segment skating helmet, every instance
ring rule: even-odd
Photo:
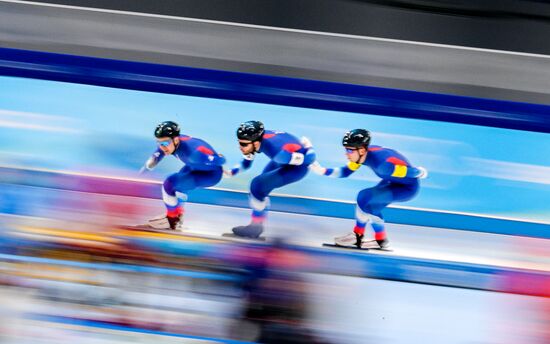
[[[347,132],[344,136],[342,141],[342,145],[346,147],[353,147],[357,148],[362,147],[367,147],[370,143],[371,137],[369,131],[362,129],[354,129]]]
[[[256,141],[261,140],[264,133],[265,132],[263,123],[259,121],[248,121],[241,124],[237,130],[237,138],[241,140]]]
[[[172,121],[166,121],[161,123],[156,127],[156,128],[154,132],[155,137],[157,138],[168,137],[172,138],[177,137],[180,135],[180,128],[178,124]]]

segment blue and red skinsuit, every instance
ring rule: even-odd
[[[267,197],[272,190],[299,181],[307,175],[308,171],[308,167],[315,159],[315,155],[312,149],[304,147],[304,145],[297,137],[285,132],[266,130],[262,138],[260,149],[256,152],[266,154],[271,160],[266,166],[261,174],[252,179],[250,186],[250,204],[253,210],[252,215],[252,221],[255,223],[263,223],[266,217],[268,204]],[[239,171],[248,169],[252,164],[254,158],[254,154],[247,154],[239,165],[231,170],[231,174],[236,175]]]
[[[368,152],[366,160],[361,164],[350,162],[347,166],[335,169],[327,168],[324,174],[331,177],[342,178],[347,177],[356,171],[361,165],[365,165],[371,168],[376,175],[382,179],[376,186],[362,190],[358,193],[357,200],[355,233],[362,235],[364,234],[366,224],[370,222],[375,234],[375,240],[386,240],[386,233],[383,220],[382,211],[385,207],[394,202],[402,202],[410,200],[417,194],[419,186],[418,178],[423,174],[419,169],[413,167],[405,157],[396,151],[391,149],[373,145],[368,148]]]
[[[225,162],[225,158],[219,154],[205,141],[185,135],[179,135],[179,143],[172,155],[182,161],[185,165],[180,171],[167,177],[163,184],[162,191],[163,200],[167,209],[167,216],[172,217],[176,217],[183,214],[183,205],[187,198],[187,194],[190,190],[212,186],[218,183],[221,179],[223,175],[223,170],[222,166]],[[154,166],[163,159],[165,155],[159,147],[149,160],[148,163]]]

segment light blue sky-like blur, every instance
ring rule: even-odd
[[[137,171],[155,148],[153,129],[162,120],[174,120],[181,124],[183,133],[205,139],[228,158],[228,167],[239,162],[240,156],[235,137],[235,130],[240,122],[251,119],[262,120],[268,129],[287,131],[297,136],[308,136],[313,143],[320,162],[327,167],[343,165],[346,160],[340,144],[342,135],[349,129],[366,128],[373,133],[372,143],[396,149],[402,153],[415,165],[426,167],[430,173],[429,179],[423,181],[420,194],[404,206],[522,218],[550,222],[550,135],[537,133],[449,123],[386,117],[340,112],[153,93],[21,78],[0,77],[0,165],[39,168],[103,174],[138,178]],[[352,201],[359,190],[377,184],[377,177],[365,167],[348,179],[336,180],[310,174],[298,183],[279,189],[277,193]],[[264,156],[255,160],[253,170],[232,179],[225,179],[217,186],[238,190],[246,190],[251,178],[260,172],[267,162]],[[179,169],[179,162],[168,158],[148,178],[162,180],[164,176]]]

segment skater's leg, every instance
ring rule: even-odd
[[[269,172],[263,173],[252,180],[250,187],[250,192],[249,199],[252,210],[252,222],[259,223],[263,223],[267,214],[268,200],[268,196],[273,190],[300,180],[307,174],[307,167],[284,165],[277,168],[270,168]],[[271,163],[267,166],[270,167]]]
[[[156,221],[152,224],[156,227],[162,226],[174,229],[177,225],[181,223],[184,210],[184,204],[186,201],[188,192],[199,187],[208,187],[216,184],[222,179],[222,168],[210,171],[192,170],[187,167],[185,167],[177,173],[170,175],[163,184],[162,189],[162,196],[166,209],[166,217],[164,223]],[[158,217],[156,220],[160,220]]]
[[[308,171],[307,166],[298,166],[284,165],[282,166],[271,163],[263,170],[268,172],[263,173],[253,179],[250,187],[249,202],[252,209],[252,217],[250,225],[236,227],[232,230],[236,235],[258,237],[263,231],[263,225],[266,218],[269,201],[268,196],[272,190],[300,180],[306,175]]]
[[[386,233],[382,210],[392,203],[397,202],[403,202],[412,199],[416,194],[418,190],[418,183],[408,184],[402,184],[383,182],[374,187],[363,190],[358,193],[356,211],[356,225],[353,231],[363,236],[366,224],[370,224],[374,232],[374,238],[381,246],[388,243]]]

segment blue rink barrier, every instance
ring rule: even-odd
[[[50,53],[4,48],[0,48],[0,75],[50,80],[153,92],[234,100],[377,115],[459,123],[550,133],[550,106],[515,102],[421,92],[282,77],[164,65]]]
[[[324,273],[345,275],[433,285],[475,289],[538,296],[550,296],[550,272],[466,263],[406,257],[396,257],[389,255],[379,255],[362,252],[353,252],[349,250],[328,251],[324,249],[300,247],[299,250],[311,254],[317,254],[326,258],[327,264],[322,267]]]
[[[15,185],[20,185],[105,194],[161,199],[159,184],[152,182],[101,177],[76,175],[68,173],[0,167],[0,183]],[[385,219],[391,223],[412,225],[510,235],[525,236],[550,239],[550,224],[488,217],[476,215],[449,213],[449,212],[402,208],[395,206],[390,206],[385,211]],[[354,219],[354,203],[338,201],[280,195],[270,195],[271,211],[275,211],[311,215]],[[211,188],[194,190],[189,196],[189,202],[244,208],[248,208],[248,194],[244,192]],[[11,208],[7,207],[0,212],[23,214],[27,207]]]

